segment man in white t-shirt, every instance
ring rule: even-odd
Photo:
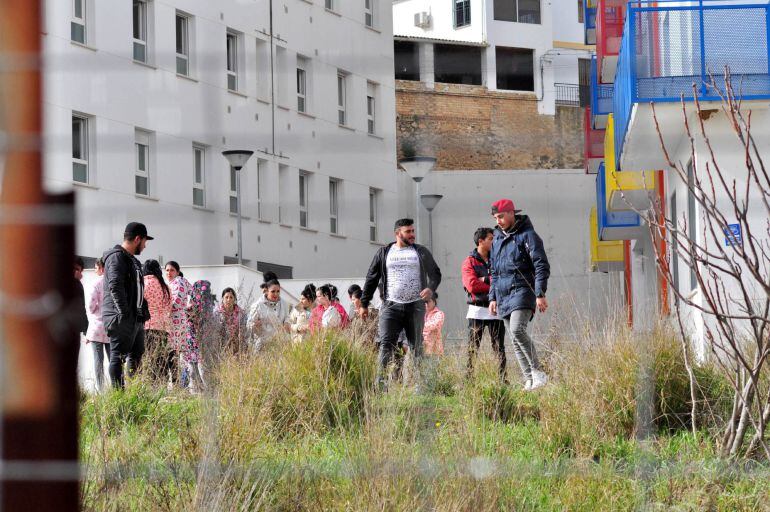
[[[415,243],[415,232],[413,219],[400,219],[395,224],[395,242],[378,250],[370,266],[363,289],[359,314],[364,318],[368,313],[368,308],[375,290],[379,288],[383,301],[380,311],[378,330],[378,337],[380,341],[378,361],[378,385],[385,390],[387,379],[387,369],[392,360],[400,332],[404,330],[417,367],[423,355],[422,334],[425,312],[425,301],[433,296],[441,281],[441,272],[429,250],[425,247]]]

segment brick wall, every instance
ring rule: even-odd
[[[555,116],[540,115],[537,111],[537,103],[533,94],[502,93],[488,90],[483,87],[435,83],[435,89],[427,89],[422,82],[396,80],[397,138],[399,158],[406,153],[436,156],[437,162],[436,169],[566,169],[583,167],[583,151],[582,110],[574,107],[557,107]]]

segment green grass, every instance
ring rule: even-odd
[[[90,465],[82,496],[86,510],[463,510],[770,510],[770,467],[758,463],[743,467],[718,459],[715,426],[704,420],[698,433],[689,432],[689,392],[684,369],[674,345],[664,339],[654,344],[656,437],[641,443],[634,440],[638,358],[632,339],[610,338],[606,346],[580,349],[548,362],[554,381],[538,393],[524,393],[518,385],[504,386],[497,383],[494,361],[482,360],[473,379],[466,380],[462,360],[451,357],[426,365],[419,394],[409,385],[393,384],[387,394],[374,394],[374,353],[344,338],[329,336],[298,345],[275,345],[253,357],[223,361],[216,376],[217,387],[202,397],[192,397],[180,391],[170,392],[135,381],[124,391],[82,399],[82,459]],[[720,416],[726,389],[717,372],[701,368],[706,384],[700,396],[713,418]]]

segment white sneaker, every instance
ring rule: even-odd
[[[532,383],[529,390],[534,390],[539,388],[547,384],[548,380],[548,376],[543,372],[539,370],[533,370],[532,375]]]
[[[532,381],[533,380],[529,379],[525,382],[525,384],[523,388],[524,391],[528,391],[532,389]]]

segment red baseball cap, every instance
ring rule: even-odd
[[[507,199],[501,199],[492,204],[492,213],[493,215],[498,213],[509,212],[519,213],[522,210],[515,209],[515,205],[511,200]]]

